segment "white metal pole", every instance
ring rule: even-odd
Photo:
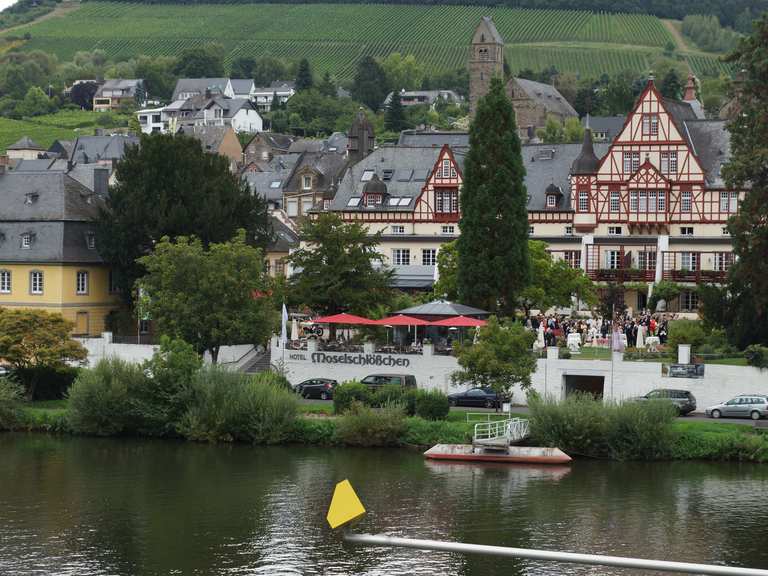
[[[379,535],[345,533],[344,538],[350,542],[375,546],[386,546],[498,556],[510,558],[523,558],[537,560],[618,567],[695,574],[710,576],[768,576],[768,570],[731,567],[679,562],[643,559],[552,551],[449,542],[421,539],[413,539]]]

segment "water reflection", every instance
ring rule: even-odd
[[[35,435],[0,435],[0,574],[113,575],[217,574],[312,575],[444,575],[452,576],[629,574],[619,569],[557,565],[427,552],[349,546],[325,528],[325,511],[335,482],[349,477],[370,512],[357,527],[361,531],[489,544],[732,564],[768,568],[768,530],[761,511],[768,498],[768,469],[755,465],[691,463],[644,464],[579,461],[568,467],[534,467],[425,461],[419,453],[407,451],[196,445],[176,442],[57,438]]]

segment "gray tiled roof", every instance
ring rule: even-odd
[[[233,129],[228,126],[184,126],[178,131],[183,134],[195,138],[200,141],[202,146],[205,151],[214,152],[218,152],[223,139],[228,131]]]
[[[246,172],[243,177],[254,194],[257,194],[269,202],[282,206],[283,188],[291,173],[290,169],[271,172]],[[273,188],[273,183],[277,183],[274,187]]]
[[[96,250],[88,249],[87,236],[95,232],[95,226],[89,222],[38,221],[24,222],[7,222],[0,220],[0,233],[4,239],[0,243],[0,262],[24,262],[37,263],[54,262],[77,263],[99,263],[103,261]],[[34,239],[29,249],[21,249],[21,236],[28,233],[33,234]]]
[[[500,44],[504,45],[504,41],[499,33],[491,17],[487,16],[483,16],[481,19],[481,23],[485,23],[492,37],[493,41]]]
[[[172,100],[178,100],[181,93],[190,93],[205,94],[207,90],[215,89],[223,94],[229,80],[228,78],[180,78],[177,82],[172,95]]]
[[[136,95],[137,89],[143,89],[143,79],[111,79],[105,81],[98,89],[95,95],[97,97],[102,95],[105,90],[120,90],[127,91],[129,95]]]
[[[127,146],[138,145],[140,141],[138,136],[117,134],[116,135],[98,136],[84,136],[78,137],[74,144],[70,160],[80,163],[90,163],[98,161],[120,160],[123,156]]]
[[[24,135],[22,138],[13,144],[7,147],[6,150],[35,150],[44,151],[44,149],[30,138]]]
[[[246,94],[244,95],[250,94],[251,89],[254,87],[254,81],[251,79],[232,79],[230,80],[233,91],[235,95]]]
[[[434,284],[434,266],[416,265],[393,266],[394,275],[392,283],[393,287],[402,289],[431,288]]]
[[[548,111],[568,117],[569,116],[578,117],[578,114],[568,101],[564,98],[554,86],[521,78],[514,78],[514,80],[521,89],[532,99],[547,109]]]
[[[19,160],[12,170],[15,172],[37,172],[47,170],[52,167],[55,161],[54,159],[47,158],[45,159],[37,159],[33,160],[23,159]]]
[[[730,157],[730,133],[726,129],[726,122],[719,120],[689,120],[684,123],[686,136],[699,160],[705,173],[707,184],[714,187],[725,186],[721,174],[721,167]]]
[[[283,186],[283,190],[288,193],[295,192],[300,192],[301,184],[298,173],[305,167],[310,167],[318,176],[318,181],[314,189],[328,195],[335,192],[336,186],[336,182],[346,165],[346,157],[341,154],[333,152],[307,152],[302,154],[294,166],[291,175]]]
[[[91,191],[71,177],[59,171],[44,171],[46,172],[26,173],[10,172],[0,176],[0,221],[14,220],[19,221],[54,220],[52,221],[69,220],[76,221],[91,220],[98,215],[98,200],[94,200]]]
[[[405,309],[396,311],[396,314],[413,315],[455,316],[460,315],[471,316],[486,315],[491,314],[484,310],[445,300],[437,300]]]
[[[243,107],[255,110],[255,108],[249,99],[239,98],[213,97],[206,101],[195,114],[195,118],[203,118],[204,115],[203,110],[210,108],[215,104],[221,107],[223,112],[223,118],[230,119],[236,115]]]
[[[620,132],[623,127],[626,117],[624,116],[586,116],[581,119],[582,126],[586,127],[587,123],[594,133],[597,132],[605,132],[609,138],[615,138]]]
[[[299,241],[299,235],[288,226],[273,215],[270,219],[273,233],[273,241],[269,246],[267,250],[277,252],[287,252],[292,248],[298,247]]]
[[[469,133],[465,132],[429,131],[405,130],[400,133],[398,144],[400,146],[430,147],[440,147],[446,143],[453,148],[458,147],[469,147]]]

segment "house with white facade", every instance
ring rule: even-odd
[[[148,134],[155,133],[165,133],[164,112],[164,107],[159,108],[145,109],[137,111],[136,114],[138,118],[142,133]]]
[[[172,95],[172,101],[185,100],[198,96],[203,97],[215,95],[221,95],[230,98],[235,98],[235,93],[230,78],[181,78],[177,82]]]
[[[287,81],[278,81],[272,82],[268,87],[254,87],[254,100],[260,112],[270,111],[273,98],[277,97],[278,101],[284,105],[296,92],[294,83]]]
[[[247,132],[251,133],[260,132],[263,127],[262,119],[253,103],[249,99],[216,97],[210,99],[202,105],[195,115],[193,121],[195,126],[230,126],[237,132]]]
[[[255,102],[255,82],[251,79],[232,79],[230,80],[234,95],[233,98],[240,98]]]

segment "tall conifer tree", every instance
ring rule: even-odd
[[[520,144],[512,105],[506,94],[501,79],[494,77],[487,95],[480,99],[470,131],[470,147],[464,166],[464,180],[461,196],[461,234],[457,241],[458,255],[458,290],[461,302],[510,316],[514,311],[521,292],[529,284],[530,268],[528,248],[527,193],[523,182],[524,174]]]
[[[384,123],[385,129],[395,132],[399,132],[406,128],[406,123],[405,114],[401,99],[400,94],[397,90],[393,90],[390,101],[387,106],[384,117]]]
[[[295,81],[295,88],[297,92],[300,91],[312,88],[314,83],[310,65],[306,57],[299,62],[296,80]]]

